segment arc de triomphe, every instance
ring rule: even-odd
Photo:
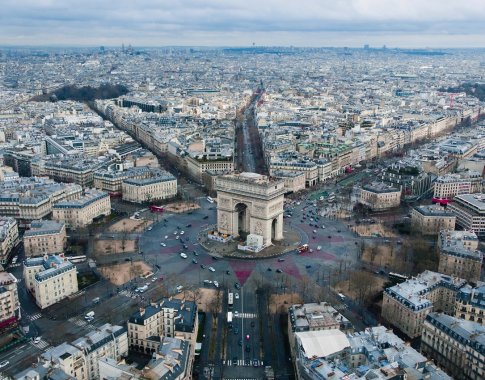
[[[225,234],[245,237],[248,233],[262,236],[264,245],[270,245],[273,240],[281,240],[283,236],[283,212],[285,188],[283,180],[272,179],[266,176],[255,173],[246,173],[224,175],[216,178],[217,202],[217,214],[218,232]]]

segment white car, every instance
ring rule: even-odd
[[[184,235],[185,232],[182,230],[180,233],[180,235]]]
[[[186,254],[182,252],[181,254],[180,252],[180,256],[184,259],[187,259],[187,255]]]
[[[235,293],[234,297],[235,295],[235,299],[239,299],[239,293]]]
[[[41,337],[36,337],[33,339],[33,343],[36,344],[40,343],[41,339]]]
[[[6,361],[2,361],[0,364],[0,368],[7,367],[5,366],[9,365],[9,361],[5,360]]]
[[[239,312],[238,311],[234,311],[234,316],[237,317],[239,316]]]
[[[168,239],[168,235],[166,235],[165,234],[164,239]]]
[[[166,247],[166,244],[162,242],[163,243],[160,243],[161,246]]]
[[[177,235],[175,238],[178,240],[179,238],[180,240],[180,236]]]
[[[178,231],[174,231],[174,233],[172,234],[177,235]]]
[[[216,288],[220,287],[219,286],[219,283],[216,281],[213,282],[213,283]]]
[[[317,246],[317,250],[319,251],[323,248],[321,246]]]
[[[213,267],[209,267],[208,270],[212,272],[215,272],[215,269]]]
[[[152,229],[151,225],[149,228],[148,226],[148,231],[151,231]]]

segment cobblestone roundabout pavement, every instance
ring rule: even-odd
[[[180,281],[188,285],[200,285],[203,280],[232,281],[244,284],[254,275],[267,276],[279,275],[278,270],[297,281],[306,276],[315,279],[322,273],[339,266],[345,261],[345,269],[356,263],[359,238],[340,221],[320,217],[318,228],[315,224],[311,225],[300,218],[308,211],[296,210],[292,214],[300,213],[297,218],[285,219],[285,230],[294,232],[299,237],[284,244],[283,250],[287,253],[266,259],[246,259],[222,257],[221,250],[229,251],[227,245],[214,242],[208,252],[200,243],[201,231],[208,229],[216,219],[215,209],[210,210],[206,207],[191,213],[177,214],[165,214],[162,220],[154,224],[152,230],[146,232],[141,236],[139,244],[145,260],[153,266],[158,265],[160,275],[176,275]],[[295,253],[296,248],[303,243],[308,243],[313,252]],[[189,256],[185,259],[180,256],[181,251]],[[215,271],[209,271],[210,266]]]

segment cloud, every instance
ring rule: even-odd
[[[276,45],[299,44],[306,41],[307,45],[322,46],[327,39],[332,42],[347,41],[351,35],[355,44],[377,41],[387,36],[389,46],[394,41],[409,41],[417,44],[432,45],[438,43],[450,46],[465,43],[475,46],[485,46],[485,0],[450,1],[446,0],[225,0],[120,0],[116,1],[98,0],[75,1],[71,0],[17,0],[3,4],[0,16],[0,44],[73,44],[94,45],[108,42],[119,45],[122,41],[145,45],[249,45],[254,39]]]

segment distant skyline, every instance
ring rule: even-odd
[[[348,0],[188,0],[119,0],[115,1],[97,0],[74,1],[70,0],[5,0],[0,3],[0,45],[77,46],[121,46],[121,44],[137,46],[252,46],[304,46],[308,47],[335,46],[361,47],[366,43],[372,47],[431,48],[452,48],[485,47],[485,0]]]

